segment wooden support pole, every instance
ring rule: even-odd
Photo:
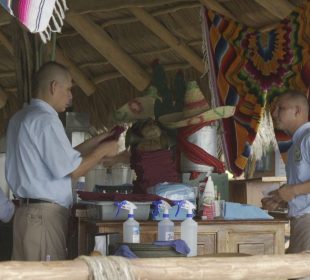
[[[205,69],[204,68],[204,64],[201,58],[191,50],[188,46],[184,44],[174,36],[158,21],[143,9],[138,7],[133,7],[128,9],[148,28],[166,43],[193,66],[197,70],[201,73],[204,73]]]
[[[67,22],[75,29],[79,32],[84,39],[91,45],[111,63],[128,81],[140,91],[144,90],[148,87],[151,82],[151,78],[130,56],[125,53],[117,43],[113,41],[109,35],[97,25],[90,20],[85,15],[83,16],[71,13],[68,13],[66,17]]]
[[[95,92],[96,88],[95,84],[87,78],[75,64],[69,59],[64,55],[61,49],[57,47],[56,50],[56,61],[66,66],[69,70],[75,83],[81,88],[84,93],[88,96],[92,95]]]
[[[310,254],[306,253],[301,254],[279,255],[261,255],[245,257],[204,257],[182,258],[149,258],[133,259],[129,260],[129,267],[135,279],[161,280],[172,279],[186,280],[191,279],[199,280],[210,279],[214,280],[253,279],[257,280],[260,279],[268,280],[294,278],[304,277],[310,275]],[[25,280],[48,279],[69,280],[67,279],[82,280],[87,280],[89,275],[87,264],[80,260],[74,261],[31,262],[17,262],[13,261],[7,262],[0,262],[0,279],[11,280],[20,279]],[[109,257],[103,257],[102,261],[109,261]]]

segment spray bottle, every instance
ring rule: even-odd
[[[209,176],[204,191],[202,199],[202,219],[206,219],[210,220],[214,219],[215,214],[214,203],[215,198],[216,194],[215,187],[211,176]]]
[[[158,231],[157,240],[160,241],[169,241],[174,240],[174,224],[169,218],[169,209],[172,207],[166,201],[162,200],[158,200],[153,203],[154,207],[155,205],[155,210],[153,214],[155,216],[159,214],[159,209],[163,209],[164,211],[163,216],[163,220],[158,223]]]
[[[126,243],[140,243],[140,228],[139,224],[134,218],[134,210],[137,209],[136,205],[135,205],[131,202],[124,200],[124,201],[114,203],[116,204],[118,208],[116,216],[118,215],[120,209],[124,209],[129,211],[128,214],[128,218],[123,224],[123,242]]]
[[[182,201],[177,201],[176,204],[178,205],[178,209],[176,213],[176,217],[181,207],[187,210],[187,214],[186,218],[181,224],[181,239],[184,240],[190,249],[190,253],[186,256],[190,257],[193,256],[197,256],[197,234],[198,226],[197,222],[193,220],[193,210],[197,207],[190,202],[191,201],[185,200],[180,200]]]

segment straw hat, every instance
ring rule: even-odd
[[[154,108],[155,100],[160,97],[157,94],[157,90],[154,86],[150,86],[147,91],[145,96],[139,97],[137,97],[131,100],[121,107],[114,112],[114,118],[116,121],[127,122],[133,122],[137,120],[152,118],[154,119]]]
[[[235,111],[235,106],[222,106],[214,108],[210,108],[210,107],[195,80],[187,83],[187,88],[185,93],[184,102],[184,107],[183,112],[179,112],[165,115],[159,117],[159,122],[163,124],[165,127],[172,128],[177,128],[184,127],[192,125],[200,124],[208,121],[217,120],[223,118],[227,118],[233,115]]]

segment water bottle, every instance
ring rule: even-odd
[[[164,219],[158,223],[158,238],[156,238],[160,241],[169,241],[174,240],[174,224],[169,218],[169,214],[165,213],[164,212],[163,217]]]

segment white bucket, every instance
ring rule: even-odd
[[[215,126],[205,126],[193,134],[189,136],[187,140],[193,144],[197,145],[198,146],[204,150],[209,154],[215,157],[217,157],[217,127]],[[197,164],[191,161],[182,153],[181,152],[180,165],[181,172],[189,172],[193,171],[202,172],[212,172],[214,168],[214,167],[206,165]]]
[[[93,191],[95,185],[105,185],[107,180],[107,169],[101,165],[97,165],[95,168],[90,170],[86,175],[86,191]]]

